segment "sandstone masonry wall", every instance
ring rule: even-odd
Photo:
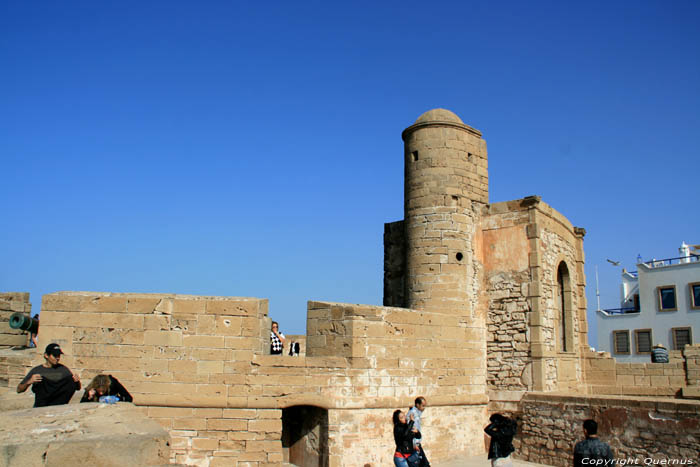
[[[0,348],[7,347],[27,345],[29,337],[25,331],[17,330],[10,328],[9,324],[10,316],[17,311],[31,317],[31,304],[29,301],[29,293],[25,292],[7,292],[5,293],[0,293]]]
[[[479,258],[484,264],[484,277],[486,294],[488,298],[487,311],[487,380],[490,391],[524,391],[533,385],[530,364],[530,341],[528,329],[530,306],[527,295],[528,287],[531,277],[528,260],[530,249],[526,228],[529,221],[528,209],[521,209],[518,202],[492,204],[481,222],[479,235],[482,245],[479,249]]]
[[[606,396],[568,396],[539,393],[528,393],[521,402],[522,418],[516,451],[518,457],[529,461],[557,466],[568,466],[572,464],[574,443],[582,439],[582,424],[585,419],[592,418],[598,422],[600,438],[611,445],[616,458],[637,459],[639,465],[646,465],[644,459],[651,458],[657,461],[676,459],[697,462],[700,457],[700,402],[668,399],[646,399]]]
[[[687,345],[683,351],[669,351],[669,363],[619,363],[606,352],[594,353],[589,351],[585,355],[585,370],[589,393],[595,394],[627,395],[676,397],[680,396],[700,398],[700,382],[697,378],[700,373],[700,366],[698,362],[700,355],[700,344]]]
[[[557,391],[577,391],[584,378],[583,373],[582,354],[587,348],[586,310],[583,241],[585,230],[575,227],[562,215],[535,197],[529,201],[530,207],[531,223],[528,227],[528,236],[534,245],[530,254],[532,281],[528,289],[532,310],[530,317],[531,353],[533,360],[533,386],[534,390]],[[563,272],[564,291],[563,295],[565,316],[562,317],[560,288],[558,280],[560,266]]]
[[[32,367],[32,362],[36,360],[38,353],[37,349],[29,348],[18,350],[13,349],[0,349],[0,394],[9,391],[14,391],[17,385],[26,374],[28,369]]]
[[[277,465],[291,454],[283,441],[283,433],[293,428],[293,421],[283,418],[287,408],[311,406],[327,412],[329,466],[360,466],[376,458],[379,466],[391,462],[391,446],[385,437],[391,432],[391,412],[396,408],[407,408],[418,394],[426,396],[434,413],[459,414],[476,422],[453,430],[454,419],[431,418],[430,433],[442,433],[431,445],[429,452],[436,461],[448,457],[452,446],[462,446],[474,454],[481,454],[482,444],[464,444],[481,436],[481,424],[475,421],[486,418],[485,373],[483,354],[477,348],[484,330],[461,318],[397,308],[315,302],[309,302],[306,356],[268,356],[270,320],[266,300],[230,297],[86,293],[60,293],[44,296],[40,346],[53,341],[60,343],[66,354],[62,362],[81,375],[84,385],[97,373],[113,374],[126,386],[143,412],[169,430],[173,440],[171,460],[190,465],[229,465],[234,460],[247,462],[252,466]],[[366,457],[341,455],[347,445],[359,446]],[[347,416],[361,425],[347,425],[338,421]],[[41,361],[37,352],[35,364]]]
[[[686,346],[683,352],[685,359],[687,387],[682,390],[684,396],[700,399],[700,344],[695,344],[691,346],[686,345]]]

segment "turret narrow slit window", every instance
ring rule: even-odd
[[[565,262],[562,261],[559,265],[557,271],[557,295],[556,300],[558,311],[558,317],[559,351],[564,352],[568,352],[572,351],[573,329],[573,320],[572,305],[573,301],[571,283],[569,270]]]

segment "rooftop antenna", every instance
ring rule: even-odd
[[[597,307],[597,311],[601,311],[600,304],[599,283],[598,278],[598,267],[596,264],[595,268],[596,282],[596,287]]]

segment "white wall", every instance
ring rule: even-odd
[[[651,268],[639,264],[638,274],[640,297],[640,313],[607,316],[604,312],[597,311],[596,316],[598,331],[598,350],[610,352],[618,361],[629,362],[650,362],[650,356],[646,354],[636,355],[634,329],[652,329],[652,345],[660,343],[672,351],[673,345],[672,327],[691,327],[693,344],[700,342],[700,310],[691,310],[689,283],[700,282],[700,262],[696,262]],[[677,311],[662,312],[658,311],[657,286],[676,285]],[[613,354],[613,330],[629,330],[630,340],[630,355]]]

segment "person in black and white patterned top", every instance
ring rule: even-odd
[[[271,337],[271,355],[282,355],[285,341],[285,338],[283,334],[279,332],[279,326],[276,321],[272,321],[271,332],[270,339]]]

